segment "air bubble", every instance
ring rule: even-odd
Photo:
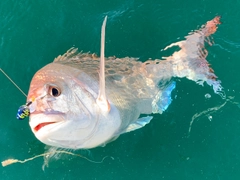
[[[209,94],[205,94],[205,98],[209,99],[210,97],[211,99],[211,95]]]
[[[209,121],[212,121],[212,116],[208,116]]]

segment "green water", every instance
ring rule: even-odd
[[[234,102],[240,102],[240,88],[239,77],[240,37],[239,33],[240,13],[240,1],[211,0],[207,1],[147,0],[126,0],[104,1],[90,0],[86,1],[76,0],[40,0],[31,1],[27,0],[0,0],[0,50],[1,56],[0,67],[27,93],[31,78],[36,71],[73,46],[77,47],[81,50],[99,53],[100,27],[104,16],[108,14],[108,20],[106,34],[106,55],[111,56],[123,57],[127,56],[138,57],[142,60],[149,58],[160,58],[170,53],[160,51],[166,46],[173,42],[177,41],[216,15],[222,15],[222,23],[214,37],[215,45],[209,48],[208,60],[221,81],[227,96],[232,96]],[[6,180],[29,179],[69,180],[80,179],[86,180],[91,179],[103,180],[108,179],[154,179],[181,180],[240,180],[240,114],[238,105],[230,102],[220,109],[211,114],[200,116],[193,124],[189,138],[188,135],[188,128],[193,115],[213,107],[219,106],[226,101],[214,94],[211,88],[206,86],[202,87],[184,79],[180,79],[173,95],[174,101],[163,115],[155,115],[151,123],[142,129],[123,135],[117,140],[104,147],[95,148],[87,152],[78,151],[75,153],[82,153],[88,157],[97,161],[101,160],[105,156],[113,156],[114,160],[109,158],[100,164],[95,164],[80,158],[69,156],[65,156],[50,163],[50,167],[42,171],[43,158],[39,158],[24,164],[13,164],[4,168],[0,167],[0,179]],[[45,146],[34,137],[28,125],[28,120],[18,121],[15,117],[18,107],[25,103],[25,98],[4,76],[0,74],[1,87],[0,92],[0,161],[10,158],[25,159],[44,152]],[[210,94],[212,98],[205,98],[205,94]]]

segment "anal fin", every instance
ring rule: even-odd
[[[133,130],[135,130],[143,127],[150,122],[153,117],[154,116],[145,116],[147,117],[143,117],[138,119],[134,122],[129,125],[126,129],[125,132],[135,131]]]
[[[171,103],[172,102],[171,95],[172,90],[176,87],[176,82],[174,81],[172,82],[165,88],[159,91],[157,95],[156,95],[154,100],[152,102],[152,113],[160,113],[160,114],[168,108],[168,107]]]

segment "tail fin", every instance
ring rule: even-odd
[[[179,46],[180,50],[174,53],[168,57],[164,57],[165,60],[149,60],[144,63],[146,73],[148,78],[150,78],[157,86],[159,82],[167,83],[172,77],[185,77],[196,82],[202,86],[205,81],[209,85],[213,87],[214,92],[218,94],[224,98],[224,92],[219,80],[217,80],[217,76],[214,73],[213,69],[209,67],[209,63],[207,62],[206,58],[208,54],[207,50],[205,48],[205,43],[211,44],[209,36],[217,31],[217,27],[220,23],[220,17],[218,16],[213,19],[214,20],[209,21],[198,30],[189,34],[186,38],[187,39],[170,45],[165,48],[165,50],[174,46]]]
[[[178,77],[185,77],[196,82],[202,86],[205,81],[208,85],[213,86],[214,93],[221,94],[223,88],[222,87],[219,80],[217,80],[217,76],[214,73],[213,69],[209,67],[209,64],[206,59],[208,53],[204,46],[206,42],[210,45],[212,45],[209,38],[210,35],[216,32],[217,28],[217,25],[221,24],[220,20],[220,16],[218,16],[213,19],[201,27],[201,29],[189,34],[186,38],[186,40],[171,44],[165,48],[165,50],[171,47],[175,46],[179,46],[181,49],[173,54],[173,55],[166,58],[165,57],[166,61],[171,61],[172,66],[173,76]]]

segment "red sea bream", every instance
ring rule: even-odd
[[[213,91],[218,94],[222,93],[222,88],[219,81],[213,71],[210,67],[206,59],[208,53],[205,48],[205,44],[210,44],[209,36],[216,32],[218,23],[220,25],[220,17],[215,17],[213,20],[209,21],[198,30],[191,33],[185,37],[185,40],[172,44],[164,49],[174,46],[179,46],[180,50],[175,52],[170,56],[163,59],[147,60],[144,62],[139,61],[135,58],[125,57],[126,58],[104,57],[104,49],[106,17],[102,26],[101,43],[101,56],[99,57],[93,54],[85,53],[79,53],[76,48],[72,48],[62,55],[57,57],[53,62],[40,69],[34,76],[31,82],[27,100],[33,103],[29,105],[30,111],[30,126],[32,131],[39,140],[47,145],[64,148],[77,149],[87,149],[105,145],[107,143],[116,139],[120,135],[143,127],[150,122],[153,117],[151,114],[162,113],[167,109],[171,102],[171,93],[174,88],[176,83],[173,79],[184,77],[201,85],[205,83],[213,87]]]

